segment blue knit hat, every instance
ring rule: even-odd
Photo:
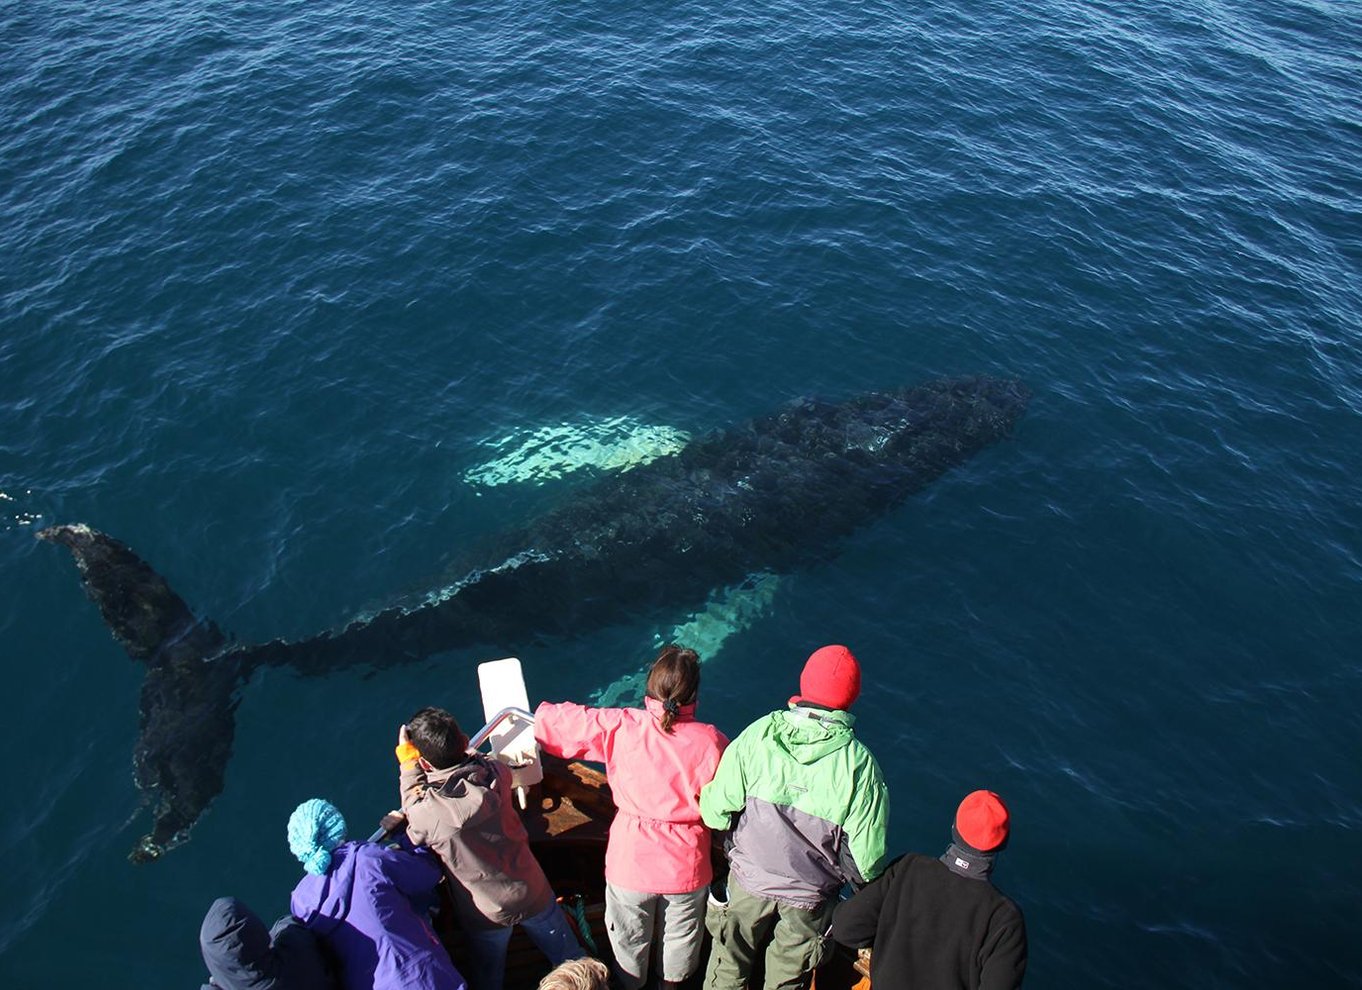
[[[301,861],[306,871],[316,875],[324,875],[330,866],[332,850],[344,841],[347,833],[346,823],[340,811],[332,804],[322,799],[310,799],[299,805],[290,816],[287,831],[290,851]]]

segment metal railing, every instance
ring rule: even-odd
[[[468,750],[475,750],[485,743],[498,726],[509,718],[518,717],[532,726],[535,721],[534,716],[526,710],[516,707],[506,707],[493,716],[489,722],[469,739]]]

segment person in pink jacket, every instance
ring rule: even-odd
[[[542,703],[536,711],[535,736],[542,749],[557,756],[604,763],[617,809],[606,852],[606,923],[622,990],[637,990],[647,980],[656,924],[661,918],[661,986],[677,985],[691,975],[699,961],[709,883],[712,877],[710,832],[699,812],[699,790],[712,779],[727,740],[714,726],[694,720],[700,675],[696,652],[670,644],[661,649],[648,677],[644,708],[592,708],[570,703]]]

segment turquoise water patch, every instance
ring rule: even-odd
[[[659,633],[655,638],[654,649],[670,642],[695,650],[701,664],[712,661],[731,637],[750,628],[759,620],[769,614],[781,580],[777,574],[761,573],[750,577],[741,584],[717,590],[711,595],[706,604],[666,634]],[[592,693],[591,704],[603,706],[625,706],[639,704],[645,690],[649,667],[625,675]]]
[[[627,415],[513,431],[507,436],[481,441],[482,445],[498,452],[498,457],[465,471],[463,479],[470,484],[483,487],[530,483],[541,485],[580,470],[626,471],[680,451],[691,438],[686,432],[667,426],[645,424]]]

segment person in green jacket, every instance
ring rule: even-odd
[[[738,990],[747,983],[760,953],[764,953],[766,990],[801,987],[828,952],[827,934],[840,888],[847,882],[858,888],[877,877],[884,869],[889,798],[883,775],[873,755],[853,735],[854,717],[848,711],[860,693],[861,672],[857,660],[845,646],[829,644],[812,653],[802,671],[799,694],[790,698],[788,708],[768,714],[747,727],[726,749],[713,780],[701,790],[700,808],[705,824],[715,830],[731,830],[730,869],[726,903],[710,903],[707,923],[713,942],[705,982],[706,990]]]

